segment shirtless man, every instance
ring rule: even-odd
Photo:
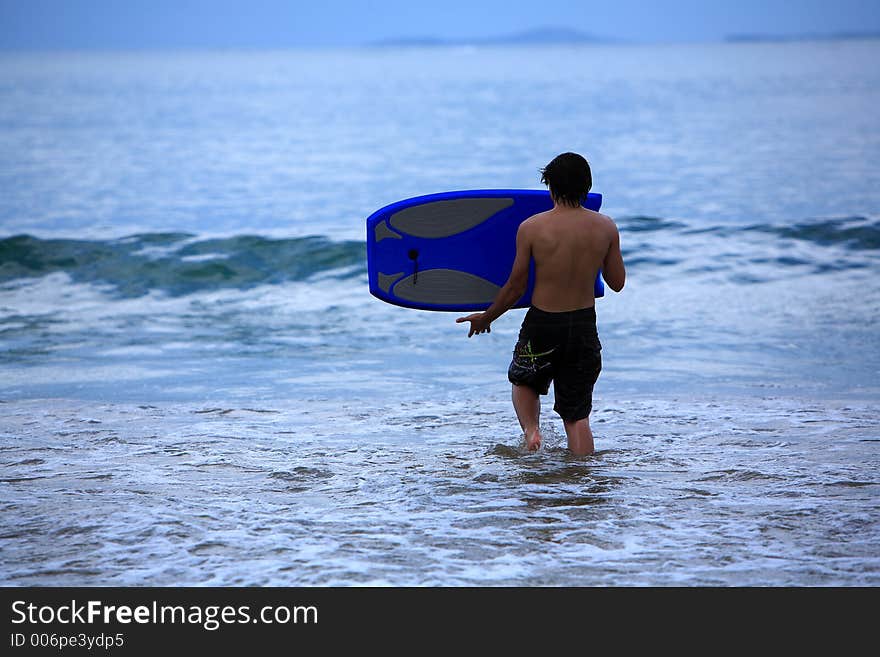
[[[625,269],[620,248],[618,228],[609,217],[581,206],[592,185],[590,166],[583,157],[574,153],[564,153],[553,159],[542,171],[542,183],[547,184],[554,202],[553,209],[529,217],[518,227],[515,258],[509,278],[486,311],[457,319],[457,323],[470,322],[468,337],[490,331],[490,324],[520,299],[527,289],[530,261],[534,259],[536,277],[531,306],[523,321],[508,374],[513,387],[512,401],[530,451],[538,450],[542,440],[539,427],[540,396],[548,393],[550,381],[554,382],[555,410],[563,420],[570,450],[577,455],[590,455],[595,448],[589,422],[593,388],[601,369],[601,348],[596,329],[594,282],[600,267],[606,284],[618,293],[625,284]]]

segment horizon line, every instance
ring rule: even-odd
[[[598,36],[563,28],[540,28],[503,35],[466,38],[419,35],[390,37],[362,42],[261,44],[149,44],[124,46],[95,44],[81,45],[9,45],[0,43],[0,53],[107,52],[149,52],[178,51],[195,52],[228,51],[335,50],[374,50],[404,48],[420,49],[467,48],[504,48],[527,47],[534,48],[568,46],[583,47],[677,45],[736,45],[754,43],[791,43],[815,41],[851,41],[880,39],[880,30],[785,34],[769,33],[733,33],[716,37],[696,39],[628,39],[617,37]],[[558,32],[557,38],[552,36],[551,32]]]

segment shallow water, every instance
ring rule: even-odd
[[[105,54],[0,55],[0,470],[0,583],[15,585],[877,585],[879,580],[880,290],[880,143],[878,41],[809,44]],[[587,153],[608,213],[618,221],[629,277],[622,295],[609,294],[596,305],[604,368],[596,388],[592,421],[598,452],[586,460],[570,455],[550,398],[544,401],[545,446],[535,455],[523,452],[505,371],[523,310],[497,319],[490,334],[468,340],[450,314],[402,310],[369,297],[364,266],[364,219],[376,208],[403,197],[458,188],[537,187],[537,168],[561,150]]]
[[[600,450],[587,460],[569,455],[559,429],[548,423],[545,447],[528,455],[512,437],[506,399],[483,400],[477,412],[469,400],[443,399],[389,406],[315,401],[247,408],[186,405],[79,404],[54,400],[3,405],[3,482],[16,523],[3,531],[6,584],[175,585],[179,584],[260,585],[877,585],[878,490],[876,449],[878,424],[872,404],[798,402],[769,397],[761,399],[647,399],[599,403],[592,417]]]

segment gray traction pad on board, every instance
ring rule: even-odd
[[[394,287],[394,295],[406,301],[436,304],[491,303],[501,287],[481,277],[459,271],[447,269],[433,269],[431,270],[419,271],[417,275],[411,275],[399,281]]]
[[[374,228],[375,242],[377,243],[387,238],[402,239],[400,235],[390,230],[386,222],[381,220]]]
[[[510,207],[515,201],[511,198],[493,198],[470,198],[435,201],[404,209],[392,215],[388,221],[392,227],[415,237],[424,238],[442,238],[457,234],[478,225],[505,208]]]
[[[383,292],[389,293],[391,286],[394,282],[394,281],[403,276],[403,272],[388,275],[377,271],[378,281],[378,285]]]

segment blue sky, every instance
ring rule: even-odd
[[[729,34],[751,33],[789,35],[804,33],[880,32],[880,0],[439,0],[428,2],[409,0],[0,0],[0,49],[263,47],[357,45],[392,38],[426,36],[453,39],[493,37],[541,27],[570,27],[601,37],[638,41],[717,41]]]

